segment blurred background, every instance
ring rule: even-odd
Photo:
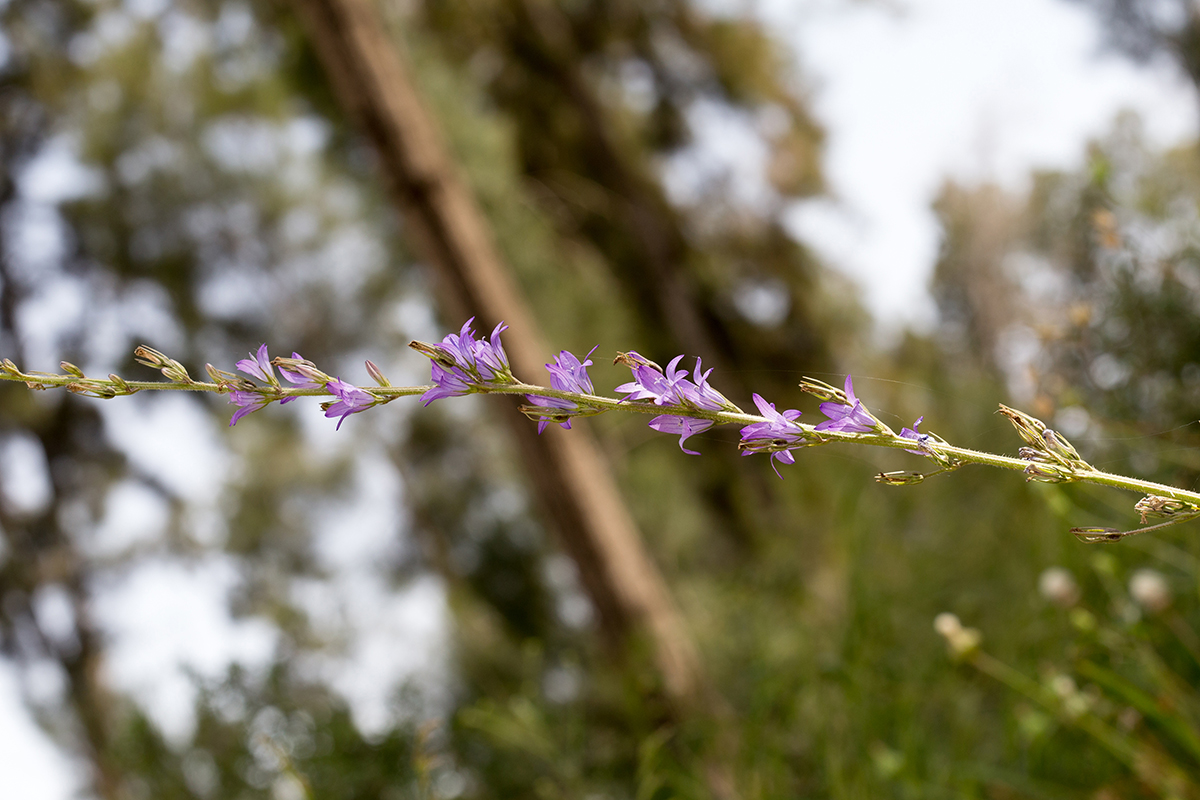
[[[403,190],[371,101],[402,87],[347,81],[316,9],[358,8],[403,67],[515,290],[551,354],[598,347],[591,375],[603,395],[628,377],[610,358],[632,348],[662,363],[683,351],[717,368],[711,382],[745,408],[752,392],[818,416],[795,386],[805,374],[839,385],[849,370],[865,403],[896,429],[916,419],[953,443],[1012,454],[1019,443],[995,403],[1019,406],[1063,431],[1096,466],[1193,489],[1200,483],[1200,9],[1190,0],[820,0],[759,2],[590,0],[0,0],[0,353],[25,369],[53,371],[65,359],[93,374],[155,379],[131,357],[138,343],[165,351],[201,378],[206,362],[227,370],[263,342],[361,385],[369,357],[398,385],[426,383],[429,366],[406,343],[438,340],[475,311],[430,243],[429,199]],[[620,489],[615,515],[643,560],[636,591],[592,553],[589,526],[571,524],[500,397],[393,403],[334,426],[310,400],[265,409],[228,428],[232,409],[215,396],[145,393],[106,401],[0,386],[0,786],[22,798],[351,798],[1200,797],[1200,544],[1189,526],[1104,547],[1077,542],[1070,525],[1134,526],[1133,497],[1092,487],[1027,484],[1017,475],[975,468],[905,489],[874,484],[879,469],[919,468],[911,456],[832,445],[800,452],[778,481],[765,457],[739,458],[736,430],[715,429],[689,440],[704,456],[688,457],[637,414],[576,421],[593,469]],[[954,659],[932,624],[945,611],[981,633],[980,653]]]

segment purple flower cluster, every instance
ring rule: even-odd
[[[554,363],[545,365],[551,376],[551,386],[557,390],[591,395],[595,392],[586,368],[592,365],[590,358],[597,347],[593,347],[582,361],[565,349],[554,358]],[[538,420],[538,434],[542,433],[548,424],[555,422],[565,429],[571,429],[570,418],[592,412],[569,400],[531,395],[525,396],[534,406],[547,410],[535,412]]]
[[[671,405],[711,411],[736,409],[722,394],[708,385],[707,380],[713,369],[703,372],[701,359],[697,358],[692,376],[695,380],[689,380],[687,371],[676,368],[684,355],[675,356],[664,371],[637,353],[632,351],[617,359],[630,366],[635,380],[617,387],[616,391],[627,395],[626,401],[649,401],[661,406]],[[648,426],[661,432],[680,435],[679,446],[687,454],[700,455],[696,452],[683,446],[688,438],[713,426],[715,422],[711,420],[665,414],[651,420]]]
[[[741,440],[739,447],[744,455],[766,452],[771,453],[772,466],[778,476],[782,479],[775,462],[790,464],[796,463],[791,451],[806,444],[802,428],[795,422],[803,413],[794,409],[778,412],[773,404],[768,402],[755,392],[752,397],[760,413],[767,421],[753,424],[743,427],[740,432]]]
[[[337,397],[337,401],[323,405],[327,418],[339,417],[338,428],[348,415],[365,410],[381,402],[378,398],[339,379],[332,379],[294,351],[290,359],[280,358],[280,373],[295,389],[327,389]],[[274,372],[267,345],[262,344],[252,358],[239,360],[236,365],[238,370],[263,382],[276,391],[253,388],[250,382],[230,376],[230,386],[238,386],[230,389],[230,403],[238,406],[230,422],[231,427],[245,416],[264,407],[278,398],[279,381]],[[279,400],[282,405],[297,398],[293,396]]]
[[[691,417],[688,412],[742,412],[708,382],[712,369],[705,371],[698,357],[691,373],[679,367],[684,355],[674,357],[665,369],[631,350],[616,359],[631,368],[632,380],[616,388],[626,402],[653,404],[675,412],[656,415],[649,423],[651,429],[680,436],[679,447],[685,454],[700,455],[685,446],[687,439],[716,425],[716,419]],[[739,447],[743,454],[770,453],[773,471],[781,478],[777,464],[795,464],[794,450],[823,440],[817,432],[868,433],[889,432],[856,397],[851,376],[846,377],[844,392],[814,379],[805,379],[800,388],[825,400],[819,408],[828,419],[811,428],[799,424],[800,410],[779,410],[755,392],[752,397],[762,419],[741,428]],[[432,386],[420,398],[426,406],[435,400],[517,383],[499,336],[508,327],[500,322],[487,339],[475,339],[471,318],[456,334],[449,334],[438,345],[415,341],[409,345],[431,359]],[[327,390],[337,399],[321,404],[327,418],[338,418],[338,429],[347,417],[389,400],[322,372],[295,352],[292,357],[275,359],[282,375],[294,388]],[[210,369],[237,407],[230,424],[276,400],[286,403],[296,397],[284,397],[264,343],[251,358],[237,361],[237,370],[266,384],[259,387],[247,379]],[[551,422],[570,430],[572,418],[600,413],[603,407],[565,398],[525,395],[531,405],[521,409],[538,423],[539,435]],[[582,359],[563,349],[547,367],[554,390],[580,395],[595,395],[588,370],[595,347]],[[933,435],[919,433],[922,416],[899,434],[917,445],[908,453],[931,455],[925,444]],[[383,386],[391,386],[376,367],[367,361],[368,372]]]
[[[509,327],[502,322],[496,326],[488,340],[476,340],[472,327],[473,317],[462,326],[460,333],[447,335],[440,344],[429,344],[422,342],[413,342],[409,345],[431,359],[431,377],[434,387],[421,396],[425,406],[437,399],[468,394],[480,388],[515,383],[506,353],[500,339],[500,334]]]

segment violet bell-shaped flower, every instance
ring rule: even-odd
[[[845,385],[846,403],[830,402],[821,403],[819,408],[829,419],[815,426],[815,430],[840,432],[867,433],[875,431],[878,427],[878,423],[855,395],[851,376],[847,375]]]
[[[229,424],[231,428],[243,417],[268,405],[272,398],[259,392],[239,390],[234,389],[229,392],[229,403],[240,407],[234,413]]]
[[[366,410],[381,402],[375,396],[338,378],[327,383],[327,387],[338,400],[322,404],[326,418],[340,417],[336,430],[340,430],[340,426],[349,415]]]
[[[589,359],[597,347],[593,347],[582,361],[565,349],[554,357],[554,363],[545,365],[551,376],[551,387],[557,390],[590,395],[595,392],[586,368],[594,363]],[[542,433],[548,424],[555,422],[565,429],[571,429],[570,419],[576,416],[591,415],[598,412],[593,409],[586,409],[567,399],[526,395],[526,399],[536,408],[525,407],[521,410],[538,420],[538,434]]]
[[[236,362],[236,367],[239,371],[257,378],[273,386],[279,386],[278,381],[274,374],[269,355],[267,346],[264,342],[258,349],[251,359],[243,359]]]
[[[660,432],[680,435],[679,446],[684,453],[692,455],[701,455],[698,451],[689,450],[684,445],[687,439],[696,434],[704,431],[715,425],[714,421],[673,415],[660,415],[650,421],[649,427]]]
[[[782,479],[775,462],[794,464],[794,457],[790,451],[807,444],[804,433],[796,421],[803,413],[794,409],[778,412],[773,404],[768,402],[755,392],[752,397],[760,413],[767,420],[743,427],[740,432],[741,438],[739,445],[743,455],[749,455],[753,453],[771,453],[772,466],[778,476]]]

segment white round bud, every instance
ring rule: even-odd
[[[1137,604],[1149,612],[1156,613],[1163,611],[1172,603],[1171,593],[1165,576],[1153,569],[1144,568],[1135,571],[1130,581],[1130,594]]]
[[[1040,595],[1048,601],[1062,608],[1068,608],[1074,605],[1080,599],[1080,590],[1071,572],[1061,567],[1052,567],[1043,571],[1039,577],[1038,588]]]

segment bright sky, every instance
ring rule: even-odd
[[[902,0],[854,3],[849,0],[814,0],[800,6],[792,0],[761,0],[760,10],[777,34],[792,43],[814,89],[815,107],[829,134],[825,166],[836,200],[806,203],[789,220],[801,235],[864,285],[866,302],[888,330],[899,324],[927,324],[933,317],[926,286],[940,236],[929,205],[947,174],[964,179],[994,178],[1018,187],[1033,167],[1077,167],[1087,139],[1103,133],[1117,112],[1128,107],[1142,114],[1151,141],[1166,145],[1194,135],[1197,113],[1191,90],[1167,67],[1136,67],[1117,57],[1098,56],[1099,28],[1085,10],[1061,0]],[[356,620],[384,633],[364,642],[352,661],[310,665],[337,686],[377,684],[361,678],[378,664],[405,661],[395,643],[419,641],[410,651],[438,649],[443,622],[411,610],[443,608],[442,589],[430,581],[413,585],[409,604],[385,604],[361,570],[387,542],[371,539],[353,551],[362,558],[337,566],[331,586],[315,585],[299,600],[333,608],[326,595],[343,583],[356,586],[330,625]],[[21,692],[45,699],[59,690],[52,670],[39,679],[36,667],[22,677],[8,664],[0,661],[0,768],[5,794],[29,800],[66,800],[78,784],[80,773],[39,730],[21,704]],[[134,642],[150,637],[159,649],[135,657],[117,641],[110,658],[114,683],[135,693],[142,685],[152,698],[189,698],[188,692],[153,682],[155,676],[174,676],[171,664],[186,664],[206,675],[218,674],[222,665],[198,661],[187,645],[162,634],[162,620],[148,619],[138,630],[111,630],[118,641]],[[193,619],[228,645],[225,657],[261,662],[265,657],[250,625],[209,616],[222,608],[232,579],[219,559],[183,575],[175,566],[129,579],[197,581],[205,569],[219,575],[206,601],[199,589],[187,593],[194,602],[186,608],[172,606],[165,619]],[[107,619],[133,620],[122,606],[133,596],[117,587],[96,609]],[[347,692],[353,706],[366,709],[379,705],[379,698]],[[401,490],[390,484],[370,488],[384,498]],[[366,728],[387,723],[365,715],[360,721]]]
[[[1011,188],[1021,187],[1032,168],[1075,168],[1081,164],[1086,140],[1105,133],[1118,111],[1131,108],[1142,116],[1150,142],[1167,145],[1195,136],[1198,112],[1192,88],[1168,65],[1140,66],[1101,51],[1101,30],[1095,17],[1079,4],[1060,0],[901,0],[851,3],[844,0],[819,0],[798,6],[793,0],[763,0],[760,13],[795,50],[814,92],[816,111],[829,132],[825,165],[835,200],[806,203],[788,219],[800,235],[864,286],[864,298],[886,331],[903,322],[923,327],[934,319],[927,286],[940,235],[929,205],[946,175],[968,180],[994,179]]]

